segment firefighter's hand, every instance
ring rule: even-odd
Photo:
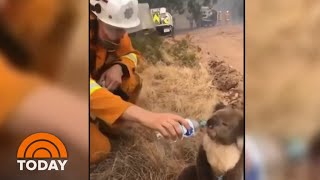
[[[190,126],[187,121],[183,118],[177,115],[168,113],[156,113],[145,110],[137,106],[130,106],[124,113],[122,116],[123,120],[135,121],[147,127],[160,132],[162,136],[163,136],[168,139],[170,138],[174,140],[181,137],[182,135],[182,131],[180,125],[181,123],[186,129],[190,129]]]
[[[188,130],[190,127],[187,121],[183,118],[177,115],[168,113],[151,113],[149,116],[143,117],[141,123],[146,126],[150,128],[160,132],[162,136],[163,136],[167,139],[171,138],[172,140],[176,140],[181,138],[182,137],[182,133],[181,124],[187,128]]]
[[[117,65],[114,65],[103,73],[99,81],[99,84],[104,87],[111,91],[114,91],[116,89],[121,85],[122,81],[123,72],[122,71],[122,67],[120,65],[116,64]]]

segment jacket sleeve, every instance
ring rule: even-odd
[[[140,52],[139,52],[133,48],[130,38],[126,32],[120,43],[120,47],[117,53],[120,58],[120,62],[122,66],[123,70],[125,68],[124,72],[125,76],[130,77],[131,74],[134,73],[134,72],[141,60],[142,59],[141,56]],[[125,73],[126,72],[128,73]]]
[[[3,57],[0,57],[0,113],[0,122],[6,119],[12,112],[13,114],[15,110],[27,95],[35,88],[40,86],[44,83],[41,79],[30,74],[24,73],[19,71],[8,63],[6,61]]]
[[[90,79],[90,111],[91,115],[98,117],[103,120],[110,125],[111,125],[125,112],[127,108],[131,106],[132,104],[122,100],[120,97],[113,94],[106,89],[101,87],[101,86],[92,79]]]

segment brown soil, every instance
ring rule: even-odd
[[[244,37],[243,29],[243,25],[230,25],[226,26],[220,26],[205,28],[198,29],[180,34],[176,36],[176,39],[180,39],[184,37],[186,33],[192,36],[194,45],[196,45],[200,47],[202,51],[201,56],[202,54],[201,62],[205,63],[209,61],[213,57],[222,61],[224,61],[231,67],[239,71],[242,75],[244,72],[244,47],[243,49],[244,42],[243,35]]]
[[[215,87],[217,89],[221,91],[220,94],[222,95],[222,99],[228,104],[234,105],[234,106],[239,108],[243,108],[244,104],[243,103],[243,76],[235,69],[229,66],[226,62],[222,61],[218,61],[214,59],[213,59],[208,63],[209,67],[209,71],[210,73],[213,77],[212,83]]]
[[[209,71],[212,76],[212,82],[214,90],[219,90],[218,95],[220,97],[220,101],[233,105],[242,109],[244,105],[243,92],[244,85],[243,82],[244,63],[243,50],[243,29],[242,25],[231,25],[229,26],[220,26],[207,28],[203,28],[177,35],[176,39],[182,39],[186,34],[192,37],[192,41],[193,45],[198,46],[201,51],[201,58],[200,62],[206,65]]]

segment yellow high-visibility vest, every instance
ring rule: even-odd
[[[90,96],[96,91],[102,88],[98,83],[95,83],[97,82],[91,79],[90,80]]]
[[[138,63],[138,59],[136,54],[134,53],[130,53],[124,56],[121,56],[127,58],[133,62],[136,67]]]

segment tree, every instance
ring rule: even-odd
[[[203,6],[207,6],[216,4],[218,1],[219,0],[204,0],[202,4]]]
[[[189,0],[187,3],[187,9],[185,6],[185,0],[138,0],[140,4],[141,3],[148,3],[151,9],[152,8],[156,8],[165,7],[169,13],[173,14],[178,13],[178,14],[182,14],[184,13],[186,9],[191,13],[198,27],[200,26],[201,20],[201,14],[200,9],[201,11],[201,5],[205,6],[209,6],[211,4],[213,5],[217,3],[219,1],[217,0]]]
[[[204,6],[209,6],[211,2],[211,0],[204,0],[203,5]]]

